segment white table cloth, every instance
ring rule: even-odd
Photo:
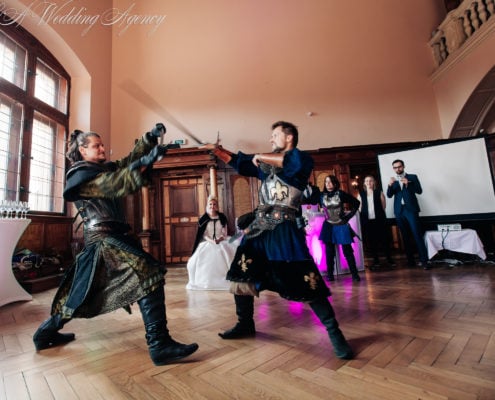
[[[25,301],[32,300],[32,296],[22,288],[14,276],[12,268],[12,256],[16,245],[24,231],[31,221],[30,219],[0,219],[0,306],[17,301]]]
[[[424,237],[429,259],[431,259],[440,250],[445,249],[458,252],[478,255],[481,259],[486,260],[486,255],[482,243],[478,236],[476,231],[471,229],[464,229],[459,231],[451,231],[447,232],[435,231],[426,231]]]

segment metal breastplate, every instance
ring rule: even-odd
[[[93,198],[94,199],[82,200],[77,200],[75,204],[82,218],[85,230],[104,230],[123,229],[128,230],[128,226],[120,202],[121,199]]]
[[[342,206],[340,197],[337,193],[333,195],[325,194],[322,198],[322,202],[325,207],[325,216],[327,221],[332,224],[338,224],[342,221],[341,218]]]
[[[287,184],[275,174],[271,174],[262,184],[259,193],[259,205],[283,206],[298,210],[302,202],[302,196],[303,192],[295,187]]]

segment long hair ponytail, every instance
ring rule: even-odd
[[[75,129],[70,135],[68,146],[68,150],[65,156],[73,163],[84,160],[79,150],[79,146],[87,147],[89,141],[89,137],[96,137],[100,138],[100,135],[94,132],[85,132]]]

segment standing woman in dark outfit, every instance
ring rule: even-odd
[[[390,232],[387,227],[385,210],[386,202],[384,194],[380,189],[376,188],[376,180],[371,174],[365,177],[363,186],[364,190],[360,191],[358,199],[360,200],[361,204],[360,208],[361,224],[363,231],[364,237],[366,237],[370,246],[370,251],[373,257],[373,264],[369,270],[375,270],[380,267],[379,256],[379,250],[382,249],[386,257],[388,264],[393,267],[395,264],[391,257],[391,237]]]
[[[348,222],[358,210],[360,203],[356,198],[345,192],[340,189],[340,183],[335,175],[329,175],[325,177],[324,187],[320,199],[320,206],[325,214],[325,220],[323,223],[319,239],[325,243],[327,268],[327,277],[329,281],[334,281],[334,270],[336,251],[336,245],[341,245],[350,270],[352,275],[352,280],[357,282],[361,280],[358,273],[352,245],[355,234]],[[344,204],[348,204],[349,212],[344,212]]]

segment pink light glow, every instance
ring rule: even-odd
[[[288,306],[289,312],[293,315],[301,315],[304,313],[305,307],[303,302],[298,302],[290,301],[288,302]]]

